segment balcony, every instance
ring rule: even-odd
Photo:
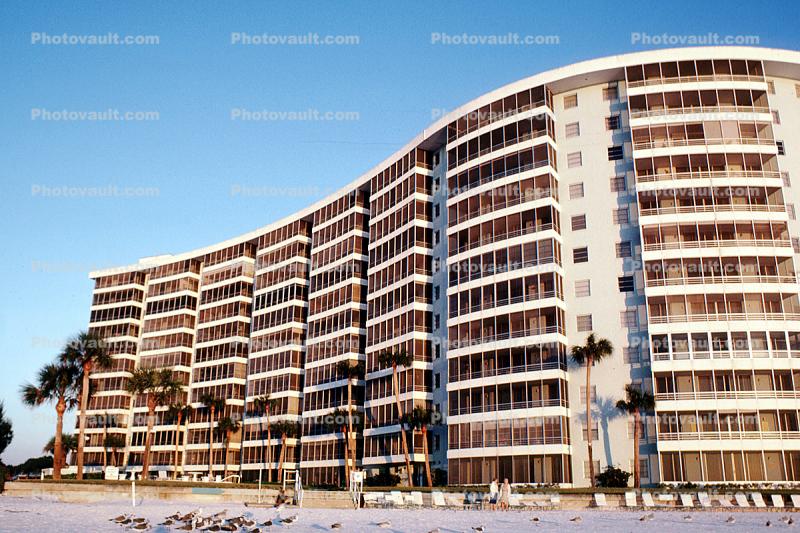
[[[488,302],[483,302],[477,305],[462,308],[450,309],[449,314],[450,319],[458,316],[472,313],[520,303],[529,302],[556,297],[563,299],[562,295],[554,290],[534,293],[530,293],[519,296],[496,300]]]
[[[555,435],[535,436],[522,436],[501,438],[483,438],[471,444],[468,440],[462,441],[449,441],[449,449],[491,448],[496,447],[525,446],[530,446],[560,444],[569,445],[570,441],[568,436]]]
[[[717,313],[695,314],[689,314],[670,316],[650,316],[649,321],[652,324],[666,324],[696,322],[731,321],[796,321],[800,320],[800,313],[777,313],[755,312],[746,312],[741,313]]]
[[[500,234],[495,234],[469,243],[450,251],[450,257],[479,247],[497,242],[535,233],[542,232],[553,229],[558,230],[553,223],[540,223]]]
[[[485,369],[471,372],[465,371],[449,375],[449,379],[451,383],[469,380],[507,375],[519,373],[534,372],[541,372],[547,370],[558,370],[567,371],[567,364],[565,360],[560,361],[544,362],[540,364],[532,364],[509,367]]]
[[[771,110],[767,107],[761,106],[718,105],[716,106],[686,107],[667,107],[645,110],[636,110],[630,112],[630,119],[678,115],[708,113],[751,113],[770,114]]]
[[[461,340],[453,340],[448,343],[448,349],[457,349],[471,346],[475,346],[499,341],[515,339],[533,336],[557,333],[565,335],[563,325],[554,325],[538,328],[534,328],[511,332],[506,332],[482,336],[480,337]]]
[[[568,401],[564,398],[555,398],[551,399],[546,399],[500,403],[481,405],[475,405],[467,407],[450,409],[450,416],[486,413],[514,410],[550,407],[568,407]]]
[[[706,138],[688,139],[684,138],[666,139],[658,139],[647,141],[638,141],[633,143],[634,150],[643,150],[659,148],[696,146],[721,145],[752,145],[775,146],[775,140],[770,138],[734,137],[721,137],[717,138]]]
[[[743,212],[766,213],[764,212],[780,213],[786,211],[785,205],[779,204],[762,204],[741,203],[737,204],[725,204],[707,205],[685,206],[666,207],[642,209],[640,212],[641,216],[653,216],[674,214],[695,213],[716,213]]]
[[[708,360],[745,359],[756,358],[763,359],[770,358],[777,359],[796,358],[800,359],[800,350],[773,350],[770,354],[770,350],[744,350],[724,351],[715,351],[711,352],[707,351],[690,352],[686,351],[667,353],[652,353],[652,361],[665,361]]]
[[[759,179],[781,179],[781,173],[778,171],[754,170],[723,170],[719,171],[689,171],[648,174],[639,174],[636,179],[637,183],[647,183],[663,181],[668,181],[688,179],[732,179],[736,178]]]
[[[800,439],[800,431],[732,431],[730,432],[675,432],[669,433],[659,432],[658,437],[659,441],[685,441],[708,440],[735,440],[756,439],[754,440],[768,439],[791,440]]]
[[[656,401],[682,401],[715,400],[736,400],[759,399],[800,399],[800,391],[766,390],[752,390],[750,391],[709,391],[687,392],[659,393],[654,394]]]
[[[729,81],[744,82],[765,83],[764,76],[754,75],[711,74],[713,75],[692,75],[672,77],[659,77],[633,81],[628,81],[627,88],[633,88],[680,83],[713,82]]]
[[[794,275],[787,275],[783,276],[777,275],[719,275],[721,276],[697,277],[678,277],[670,278],[650,279],[646,281],[646,287],[660,287],[686,285],[727,284],[734,283],[740,284],[745,283],[796,283],[798,278]]]
[[[687,249],[716,248],[755,247],[763,248],[776,247],[791,247],[791,241],[788,239],[707,239],[709,240],[664,242],[658,243],[647,243],[643,245],[643,251],[647,252],[652,251],[680,250]]]

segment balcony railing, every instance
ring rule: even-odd
[[[650,243],[644,244],[643,251],[658,251],[688,249],[711,248],[744,247],[791,247],[791,241],[787,239],[709,239],[709,240]]]
[[[719,276],[693,277],[683,277],[652,279],[646,281],[646,287],[659,287],[685,285],[700,285],[715,284],[738,283],[796,283],[797,279],[795,275],[754,275],[750,276],[746,275],[721,275]]]
[[[736,178],[751,178],[774,179],[780,179],[782,174],[778,171],[754,170],[725,170],[721,171],[697,171],[675,172],[637,175],[637,183],[645,183],[661,181],[669,181],[685,179],[710,179],[723,178],[727,179]]]
[[[489,182],[525,172],[531,170],[544,167],[550,164],[550,160],[541,160],[510,169],[494,173],[481,179],[474,183],[467,184],[449,192],[449,197],[453,197],[466,192],[474,188]]]
[[[730,145],[734,144],[749,145],[766,145],[775,146],[775,139],[766,139],[738,137],[726,137],[724,138],[677,139],[660,139],[648,141],[639,141],[633,143],[633,148],[637,150],[671,147],[702,146],[713,145]]]
[[[450,374],[449,378],[451,382],[456,382],[489,377],[494,377],[518,373],[533,372],[539,372],[547,370],[559,369],[565,371],[567,370],[567,364],[565,360],[559,361],[546,362],[539,364],[520,365],[511,367],[484,369],[478,371],[468,372],[462,372],[454,374]]]
[[[564,334],[564,330],[562,325],[555,325],[539,328],[534,328],[512,332],[508,332],[482,336],[477,338],[461,340],[452,340],[448,343],[449,349],[457,349],[470,346],[483,344],[505,340],[555,333]]]
[[[708,391],[686,392],[660,393],[655,394],[656,401],[707,400],[734,400],[757,399],[800,399],[800,391],[764,390],[754,390],[750,391]]]
[[[800,431],[732,431],[730,432],[676,432],[672,433],[658,432],[658,439],[665,441],[700,440],[732,440],[755,439],[800,439]]]
[[[785,205],[781,205],[775,204],[771,205],[759,204],[715,204],[717,205],[684,206],[653,208],[641,209],[641,216],[652,216],[672,214],[695,213],[708,213],[739,212],[774,212],[778,213],[786,211]]]
[[[744,359],[757,358],[762,359],[771,357],[775,359],[794,358],[800,358],[800,351],[796,350],[763,350],[736,350],[732,351],[722,350],[713,352],[705,351],[698,351],[694,352],[682,351],[668,353],[654,353],[651,358],[655,361],[667,361],[672,360],[676,361],[687,360],[706,360],[713,359],[717,360],[732,359]]]
[[[556,190],[549,187],[541,189],[536,189],[535,193],[531,195],[524,194],[515,198],[509,196],[506,200],[505,205],[494,207],[483,207],[473,212],[462,215],[460,217],[448,221],[448,227],[451,228],[461,223],[495,211],[527,202],[547,198],[556,198],[555,194]]]
[[[474,154],[470,154],[466,157],[458,159],[455,166],[448,169],[451,170],[467,162],[478,158],[489,153],[533,139],[545,136],[550,133],[546,130],[539,130],[524,134],[516,138],[497,143],[492,146],[483,149]]]
[[[770,114],[770,108],[763,106],[718,105],[716,106],[678,107],[667,107],[655,109],[630,111],[631,119],[664,116],[704,113],[757,113]]]
[[[520,436],[516,438],[482,438],[471,444],[469,440],[463,441],[453,441],[449,443],[451,449],[459,449],[482,448],[534,445],[561,444],[568,445],[570,442],[569,437],[560,435],[532,436]]]
[[[691,314],[668,316],[650,316],[650,323],[655,324],[665,324],[695,322],[730,321],[752,321],[756,320],[767,321],[795,321],[800,320],[800,313],[776,313],[754,312],[748,312],[744,313],[721,313]]]
[[[556,297],[562,298],[561,294],[554,291],[544,291],[510,298],[500,299],[489,302],[482,302],[476,305],[461,309],[461,308],[450,309],[449,314],[450,319],[457,316],[490,309],[526,302]]]
[[[490,113],[485,122],[479,124],[477,123],[470,123],[465,132],[461,133],[456,140],[462,136],[509,117],[519,114],[538,107],[544,106],[546,102],[542,99],[520,107],[499,113]]]
[[[728,81],[738,81],[760,83],[764,83],[766,79],[762,76],[752,75],[712,74],[714,75],[696,75],[672,77],[665,78],[661,77],[634,81],[629,81],[627,84],[629,88],[679,83],[711,82]]]
[[[450,408],[450,416],[505,411],[517,409],[526,409],[548,407],[568,407],[568,403],[565,398],[555,398],[551,399],[547,399],[501,403],[478,405],[460,408]]]
[[[544,224],[537,224],[500,234],[495,234],[464,245],[454,250],[451,256],[492,243],[534,233],[555,229],[553,223],[546,223]]]

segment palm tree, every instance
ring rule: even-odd
[[[228,470],[230,441],[233,434],[238,432],[241,426],[240,422],[228,416],[223,418],[218,422],[216,430],[218,434],[224,439],[224,465],[223,480],[227,478]]]
[[[61,451],[64,464],[67,464],[67,458],[70,453],[74,453],[77,448],[77,440],[75,435],[70,433],[62,433],[61,440]],[[42,449],[43,453],[52,454],[55,459],[56,439],[55,434]],[[54,459],[54,470],[56,465]]]
[[[428,444],[428,436],[427,434],[428,428],[432,421],[433,411],[424,407],[418,406],[413,409],[411,414],[406,416],[406,421],[413,431],[420,431],[422,435],[423,445],[423,451],[425,458],[425,467],[427,483],[429,487],[433,486],[430,466]]]
[[[60,361],[59,362],[47,364],[39,370],[36,384],[25,383],[21,388],[22,402],[32,408],[50,402],[54,403],[57,416],[56,421],[56,432],[53,438],[53,454],[54,460],[53,479],[61,479],[61,469],[64,464],[63,431],[63,417],[65,412],[76,405],[78,397],[78,377],[81,371],[77,366]]]
[[[117,433],[111,433],[105,437],[104,444],[104,448],[108,449],[110,448],[112,452],[111,455],[111,460],[112,466],[117,466],[117,462],[118,450],[125,447],[125,438],[121,435]]]
[[[587,437],[588,455],[591,485],[593,488],[595,485],[595,475],[593,457],[593,453],[592,430],[593,424],[591,408],[591,369],[595,362],[599,362],[606,357],[613,353],[613,344],[608,340],[603,338],[597,339],[593,332],[586,337],[586,343],[582,346],[573,346],[571,350],[571,356],[573,361],[579,365],[586,365],[586,403]]]
[[[378,354],[378,362],[385,367],[391,366],[392,370],[392,386],[397,412],[398,422],[400,426],[402,447],[404,454],[408,476],[408,486],[414,485],[412,479],[413,475],[406,437],[405,427],[403,421],[403,412],[399,397],[398,368],[401,366],[406,367],[411,365],[413,358],[403,348],[394,352],[387,350],[383,351]]]
[[[642,411],[649,411],[653,409],[655,404],[653,395],[630,384],[625,386],[626,400],[620,400],[616,403],[616,407],[620,410],[633,415],[634,419],[634,488],[640,488],[639,439],[640,416]]]
[[[169,412],[170,417],[175,419],[174,440],[175,449],[174,452],[174,464],[173,479],[177,479],[179,467],[179,431],[183,421],[188,422],[193,410],[192,406],[179,402],[177,402],[170,405]]]
[[[281,443],[281,451],[279,456],[278,473],[278,483],[282,482],[283,467],[286,455],[286,450],[287,446],[286,444],[287,438],[295,437],[298,433],[297,423],[288,421],[282,421],[275,423],[273,427],[274,431],[280,435]]]
[[[330,433],[334,433],[341,432],[345,439],[344,453],[345,457],[345,479],[344,486],[349,486],[350,472],[350,458],[348,442],[348,429],[347,431],[348,424],[349,412],[341,408],[337,408],[329,414],[324,417],[327,428]]]
[[[213,426],[216,413],[224,411],[225,405],[225,401],[217,398],[210,394],[205,394],[200,397],[200,402],[209,410],[209,478],[213,477]]]
[[[351,459],[347,458],[348,451],[352,459],[352,468],[356,469],[356,449],[355,434],[353,428],[353,421],[352,412],[353,408],[352,387],[354,381],[363,380],[365,375],[365,365],[364,361],[343,360],[336,365],[336,371],[338,375],[343,376],[347,379],[347,399],[348,397],[347,412],[348,428],[346,438],[347,441],[345,461],[347,465]],[[347,483],[349,487],[349,473]]]
[[[0,456],[10,444],[13,439],[13,430],[11,421],[5,416],[4,402],[0,401]],[[0,464],[2,464],[1,460]]]
[[[271,434],[270,415],[271,411],[276,407],[277,401],[271,398],[269,393],[256,397],[252,401],[251,416],[266,417],[266,439],[267,455],[270,465],[272,462],[272,453]],[[262,439],[261,458],[261,463],[265,465],[264,454],[264,444],[263,440],[264,432],[263,424],[261,430]],[[272,483],[272,471],[271,466],[267,466],[268,478],[268,483]]]
[[[80,381],[81,381],[79,409],[79,430],[77,456],[77,480],[83,480],[84,453],[86,418],[90,394],[89,377],[94,368],[103,369],[111,366],[113,359],[108,353],[105,340],[94,333],[88,332],[81,332],[68,342],[61,356],[63,362],[77,366],[81,369]]]
[[[152,443],[152,435],[155,418],[155,412],[157,408],[169,404],[181,390],[182,383],[173,377],[172,369],[165,368],[158,370],[150,368],[140,368],[135,370],[128,381],[127,388],[128,392],[134,395],[146,395],[147,415],[147,426],[142,466],[142,475],[144,480],[148,477],[150,464],[150,451]]]

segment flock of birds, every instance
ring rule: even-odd
[[[186,514],[176,513],[165,518],[158,526],[165,526],[180,531],[234,532],[257,533],[264,533],[273,526],[290,526],[298,521],[298,515],[292,515],[285,518],[280,517],[281,505],[276,516],[261,523],[243,515],[232,517],[227,517],[227,509],[204,517],[201,510],[197,509]],[[152,527],[148,519],[130,514],[124,514],[109,520],[130,530],[143,531],[148,530]],[[779,518],[777,521],[789,526],[794,525],[795,521],[792,516],[786,515]],[[388,529],[392,527],[392,523],[388,519],[371,524],[381,528]],[[652,521],[656,514],[651,512],[641,516],[638,520],[642,522]],[[474,533],[487,533],[487,528],[482,525],[471,528]],[[575,524],[581,524],[584,520],[579,514],[568,520]],[[342,523],[337,522],[330,525],[330,530],[340,530],[344,527]],[[728,524],[736,524],[736,518],[730,514],[724,522]],[[683,516],[684,522],[691,522],[693,518],[691,513]],[[529,520],[538,525],[541,521],[540,517],[534,516]],[[440,527],[428,531],[428,533],[441,533]],[[773,527],[773,521],[767,520],[765,527]]]

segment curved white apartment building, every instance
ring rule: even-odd
[[[800,482],[800,294],[795,265],[800,246],[796,208],[800,200],[800,126],[800,52],[746,47],[700,47],[634,53],[582,62],[532,76],[483,95],[437,121],[392,156],[334,194],[292,216],[221,243],[187,253],[146,258],[135,265],[96,272],[90,327],[109,341],[116,365],[95,373],[86,464],[103,465],[103,440],[109,432],[125,437],[125,464],[142,465],[146,403],[125,393],[125,381],[135,367],[171,367],[185,384],[182,400],[196,409],[181,425],[162,406],[155,424],[153,470],[178,470],[184,473],[227,470],[250,480],[284,469],[299,470],[310,485],[342,485],[345,481],[346,435],[327,415],[350,405],[364,422],[356,425],[356,468],[407,474],[391,370],[379,364],[380,352],[405,350],[412,363],[398,368],[399,402],[404,414],[420,406],[440,414],[426,435],[432,469],[446,471],[450,484],[483,484],[498,476],[519,483],[589,484],[586,440],[592,438],[596,472],[611,464],[632,471],[634,430],[639,432],[642,482]],[[612,341],[615,354],[594,366],[591,391],[584,388],[584,371],[569,361],[569,350],[593,332]],[[614,407],[630,383],[654,393],[657,408],[639,429]],[[425,451],[422,432],[407,430],[413,483],[423,483]],[[226,460],[224,441],[212,431],[222,415],[240,419],[244,430],[234,434]],[[339,361],[364,362],[365,376],[351,381],[336,372]],[[202,399],[209,395],[225,401],[224,412],[211,419]],[[266,430],[269,424],[294,428],[286,440]],[[585,395],[591,396],[594,425],[586,426]],[[270,413],[257,410],[256,398],[270,395]]]

